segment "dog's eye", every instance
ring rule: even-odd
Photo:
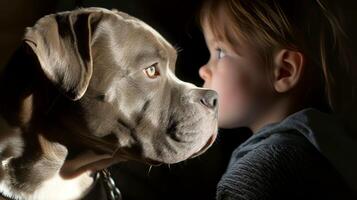
[[[155,65],[151,65],[150,67],[144,69],[145,74],[150,78],[153,79],[157,78],[160,74],[160,73],[157,67],[157,64],[153,64]]]

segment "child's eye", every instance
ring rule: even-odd
[[[224,51],[222,50],[224,49],[218,48],[216,50],[217,54],[217,58],[220,59],[221,59],[226,55]]]

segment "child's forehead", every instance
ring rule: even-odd
[[[207,19],[206,22],[202,24],[202,27],[206,43],[213,45],[215,44],[224,45],[233,49],[235,48],[233,47],[241,46],[244,42],[245,40],[241,38],[237,35],[235,34],[233,35],[232,27],[229,27],[229,24],[219,23],[219,24],[215,22],[209,22]]]
[[[218,38],[216,36],[212,31],[212,29],[209,25],[205,24],[204,26],[203,24],[203,31],[206,42],[211,43],[215,42],[215,40],[216,42]]]
[[[202,26],[203,31],[206,41],[210,43],[224,42],[225,40],[225,34],[223,30],[224,28],[222,24],[217,24],[213,22],[208,22],[208,20],[206,20],[206,21]]]

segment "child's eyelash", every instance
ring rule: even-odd
[[[225,55],[225,53],[223,49],[218,47],[218,48],[215,49],[215,50],[217,53],[217,58],[220,59],[224,57]]]

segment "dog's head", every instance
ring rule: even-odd
[[[46,16],[38,21],[34,27],[28,28],[24,40],[31,48],[39,63],[40,69],[45,77],[50,81],[66,100],[54,100],[50,107],[46,109],[47,126],[54,126],[57,131],[80,143],[87,143],[88,148],[100,148],[116,153],[118,157],[122,156],[151,163],[176,163],[204,152],[213,142],[217,133],[217,95],[215,91],[203,89],[179,80],[174,74],[177,52],[160,34],[143,22],[124,13],[98,8],[88,8],[69,12],[65,12]]]

